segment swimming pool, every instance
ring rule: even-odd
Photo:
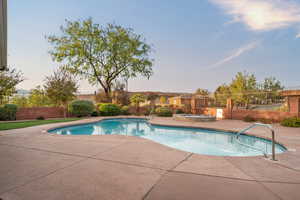
[[[188,128],[164,126],[151,125],[144,119],[107,119],[97,122],[88,124],[71,126],[49,130],[50,133],[62,135],[119,135],[134,136],[148,139],[167,146],[189,152],[200,154],[223,156],[252,156],[263,155],[263,151],[267,152],[267,154],[271,154],[271,147],[272,149],[271,141],[253,136],[241,135],[239,139],[242,143],[253,146],[257,149],[262,149],[262,151],[258,151],[236,142],[235,133],[217,131],[195,128]],[[276,153],[281,153],[286,150],[282,145],[276,144],[275,149]]]

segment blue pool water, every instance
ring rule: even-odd
[[[62,135],[118,135],[135,136],[145,138],[167,146],[189,152],[201,154],[223,156],[250,156],[263,155],[263,152],[248,147],[237,142],[234,133],[223,132],[203,129],[174,127],[150,125],[146,120],[140,119],[109,119],[98,122],[89,124],[72,126],[50,130],[49,132]],[[241,135],[239,140],[258,149],[261,149],[269,154],[271,153],[271,141],[247,135]],[[276,153],[281,153],[285,151],[284,147],[276,143]]]

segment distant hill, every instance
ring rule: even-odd
[[[16,95],[23,96],[27,96],[31,93],[30,92],[29,90],[19,89],[18,88]]]
[[[193,93],[188,93],[172,92],[166,92],[152,91],[148,91],[134,92],[130,92],[129,90],[129,95],[138,94],[142,94],[147,96],[150,95],[156,95],[160,96],[171,97],[185,95],[190,95]]]

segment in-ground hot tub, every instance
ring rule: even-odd
[[[203,122],[216,121],[216,117],[215,116],[207,115],[201,115],[185,114],[175,114],[177,115],[173,115],[173,117],[175,120],[192,121],[199,122]]]

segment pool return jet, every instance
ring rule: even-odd
[[[271,160],[276,161],[275,156],[275,132],[272,126],[268,124],[258,123],[254,123],[248,127],[238,132],[235,138],[236,138],[236,141],[241,145],[243,145],[253,149],[257,151],[259,151],[263,152],[263,153],[266,158],[268,157],[267,153],[268,152],[263,150],[252,146],[244,143],[240,140],[240,135],[245,133],[247,131],[253,128],[258,127],[265,127],[271,131],[272,137],[272,156]]]

